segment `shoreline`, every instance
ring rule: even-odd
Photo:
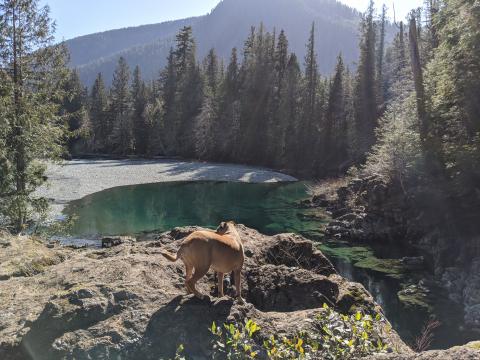
[[[155,160],[137,159],[126,159],[122,160],[108,159],[76,159],[57,164],[48,164],[46,175],[48,179],[47,184],[37,190],[36,195],[49,199],[51,207],[51,215],[55,217],[61,215],[64,207],[70,202],[101,191],[116,187],[155,183],[166,182],[195,181],[217,181],[259,183],[290,182],[299,180],[293,177],[271,170],[259,167],[231,164],[223,164],[166,159]]]

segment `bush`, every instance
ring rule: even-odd
[[[230,359],[234,360],[247,359],[311,359],[318,358],[334,360],[341,359],[354,359],[364,357],[375,353],[386,352],[387,347],[380,338],[377,331],[378,325],[385,329],[386,322],[379,314],[375,318],[358,312],[353,315],[343,315],[324,304],[324,311],[315,318],[318,332],[312,333],[300,333],[291,338],[270,335],[262,340],[258,334],[260,327],[251,320],[246,320],[245,324],[225,324],[221,327],[213,323],[210,330],[214,338],[212,342],[214,359]]]

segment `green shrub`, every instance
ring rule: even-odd
[[[282,337],[271,335],[262,340],[257,333],[261,328],[251,320],[246,320],[245,324],[225,324],[221,327],[213,323],[210,330],[213,336],[213,358],[238,360],[259,358],[279,360],[288,359],[309,359],[320,358],[329,360],[346,359],[354,359],[364,357],[374,353],[386,352],[387,348],[377,333],[375,324],[383,327],[387,323],[379,314],[375,317],[358,312],[353,315],[343,315],[338,313],[324,304],[324,311],[315,318],[318,331],[313,333],[300,333],[292,338]]]

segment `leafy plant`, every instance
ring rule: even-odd
[[[324,307],[325,313],[316,317],[321,327],[318,341],[321,345],[320,349],[325,359],[351,359],[363,357],[374,353],[385,352],[387,348],[376,332],[374,325],[375,322],[379,323],[384,321],[379,313],[374,318],[370,315],[359,312],[353,315],[343,315],[336,312],[325,304]]]
[[[378,332],[379,328],[388,332],[390,328],[380,314],[374,318],[370,315],[359,312],[353,315],[341,315],[325,304],[322,313],[316,317],[318,332],[310,333],[302,332],[291,338],[284,337],[280,338],[274,335],[267,337],[259,344],[255,335],[261,328],[251,320],[246,320],[244,325],[229,323],[220,327],[213,323],[210,330],[214,336],[213,343],[213,359],[248,359],[265,358],[277,360],[288,360],[321,358],[329,360],[361,358],[372,354],[386,352],[388,347],[381,339]]]
[[[255,333],[259,331],[260,327],[256,323],[251,320],[246,320],[244,325],[237,325],[232,323],[223,325],[223,328],[217,325],[213,321],[210,331],[214,335],[213,346],[213,358],[240,359],[255,359],[259,352],[258,346],[253,338]]]

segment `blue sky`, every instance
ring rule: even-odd
[[[194,16],[203,15],[210,12],[221,0],[39,0],[42,5],[48,4],[51,9],[51,17],[56,20],[57,26],[57,40],[68,39],[78,36],[112,29],[160,22]],[[395,0],[397,19],[405,17],[409,10],[422,4],[423,0]],[[366,9],[369,0],[339,0],[362,11]],[[379,8],[384,1],[391,10],[392,8],[393,0],[377,0],[376,4]]]

